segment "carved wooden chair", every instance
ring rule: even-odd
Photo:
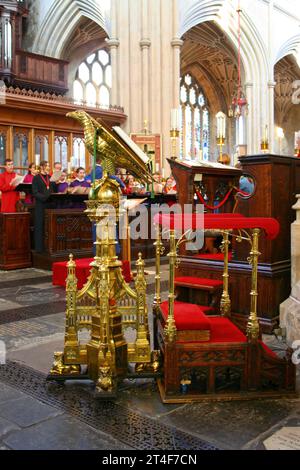
[[[178,260],[177,250],[179,245],[184,242],[185,235],[176,236],[176,232],[183,226],[192,230],[203,228],[197,225],[197,213],[185,217],[184,226],[181,215],[157,215],[154,220],[157,225],[156,258],[156,292],[154,302],[154,316],[155,346],[161,351],[164,366],[163,377],[158,383],[163,402],[182,402],[212,399],[236,399],[267,396],[272,397],[293,394],[295,390],[295,367],[289,358],[283,359],[276,356],[261,340],[260,329],[257,313],[257,282],[259,251],[259,237],[262,230],[270,240],[276,238],[279,231],[279,224],[275,219],[247,218],[239,216],[227,217],[220,215],[204,217],[204,229],[217,229],[223,232],[224,271],[223,278],[223,289],[220,306],[221,315],[209,316],[209,307],[178,301],[175,294],[175,273]],[[250,262],[252,267],[251,306],[246,335],[231,321],[231,302],[228,289],[229,279],[228,263],[230,239],[236,231],[239,241],[247,241],[250,245]],[[168,302],[161,303],[160,286],[160,259],[162,246],[161,233],[163,228],[168,228],[170,234],[169,273],[169,295]]]

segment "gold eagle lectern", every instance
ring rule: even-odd
[[[151,353],[146,296],[146,284],[144,270],[145,265],[140,254],[137,264],[137,271],[134,290],[125,281],[122,274],[122,264],[116,255],[116,229],[122,214],[122,206],[120,202],[121,191],[118,182],[109,176],[115,173],[116,167],[126,168],[142,180],[147,181],[152,179],[147,164],[147,158],[119,128],[110,129],[102,123],[98,122],[82,111],[67,115],[78,120],[84,128],[86,146],[91,153],[96,153],[97,160],[101,160],[103,171],[102,179],[94,182],[91,189],[86,212],[91,221],[96,224],[96,255],[91,265],[90,277],[81,291],[77,291],[77,281],[75,273],[76,264],[71,254],[68,266],[68,274],[66,284],[66,323],[64,349],[63,353],[55,353],[55,360],[48,379],[53,380],[81,379],[86,378],[94,380],[99,396],[107,397],[115,395],[118,380],[127,377],[130,363],[136,364],[134,374],[156,371],[158,364],[156,353]],[[90,337],[87,343],[81,344],[82,330],[89,330]]]

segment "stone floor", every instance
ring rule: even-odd
[[[158,450],[245,449],[264,449],[263,441],[283,427],[300,427],[300,398],[206,403],[199,404],[165,405],[161,403],[155,383],[151,379],[139,381],[127,380],[120,384],[117,398],[113,403],[94,400],[92,385],[72,382],[64,386],[46,382],[45,378],[51,366],[54,352],[63,348],[65,295],[64,289],[52,286],[51,273],[33,269],[0,273],[0,340],[6,344],[6,365],[0,366],[0,449],[103,449],[107,450],[140,449]],[[267,344],[278,352],[284,349],[284,344],[274,337],[265,337]],[[150,305],[154,294],[154,272],[151,266],[148,270],[149,296]],[[163,287],[166,288],[167,270],[163,266],[162,271]]]

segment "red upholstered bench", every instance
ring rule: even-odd
[[[76,260],[76,276],[78,280],[78,289],[81,289],[85,285],[90,274],[90,265],[94,258],[85,258]],[[59,262],[53,263],[52,268],[53,274],[52,281],[53,285],[65,287],[66,286],[67,270],[67,261]],[[123,274],[125,281],[129,283],[132,279],[131,276],[130,263],[127,261],[123,261]]]
[[[177,342],[192,342],[209,341],[211,336],[211,327],[209,319],[206,317],[205,313],[209,313],[211,311],[211,307],[203,307],[198,305],[175,301],[174,308],[174,316],[177,329]],[[164,323],[166,323],[168,316],[168,301],[161,303],[160,307]]]
[[[185,276],[181,277],[175,277],[175,286],[176,290],[177,298],[180,301],[188,302],[200,305],[205,305],[211,307],[211,314],[218,314],[218,308],[221,298],[223,285],[223,281],[214,279],[204,278],[200,278],[192,276]]]
[[[228,318],[220,317],[211,317],[209,319],[211,327],[211,336],[210,343],[246,343],[247,339],[245,335],[240,331],[238,327],[233,324]]]

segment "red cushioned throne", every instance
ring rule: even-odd
[[[275,239],[279,231],[279,224],[275,219],[248,218],[237,215],[230,217],[226,215],[204,216],[204,220],[196,214],[186,216],[175,214],[171,215],[156,215],[155,220],[157,227],[156,256],[156,292],[154,302],[154,321],[155,345],[161,352],[163,363],[163,377],[158,381],[162,400],[167,403],[175,403],[216,399],[244,399],[254,397],[274,397],[295,394],[295,368],[288,354],[281,359],[262,342],[257,312],[257,281],[259,250],[259,238],[262,231],[270,240]],[[178,246],[184,242],[187,229],[220,230],[223,236],[224,272],[223,276],[221,301],[217,313],[208,305],[201,305],[176,300],[176,283],[184,285],[185,279],[175,279]],[[240,242],[245,241],[250,244],[250,262],[252,266],[251,306],[246,332],[241,331],[231,320],[231,302],[228,286],[229,273],[230,239],[235,236],[235,231]],[[169,232],[170,244],[169,263],[169,296],[167,302],[161,302],[160,283],[160,258],[162,250],[162,229]],[[202,286],[207,280],[194,278],[193,282]]]

